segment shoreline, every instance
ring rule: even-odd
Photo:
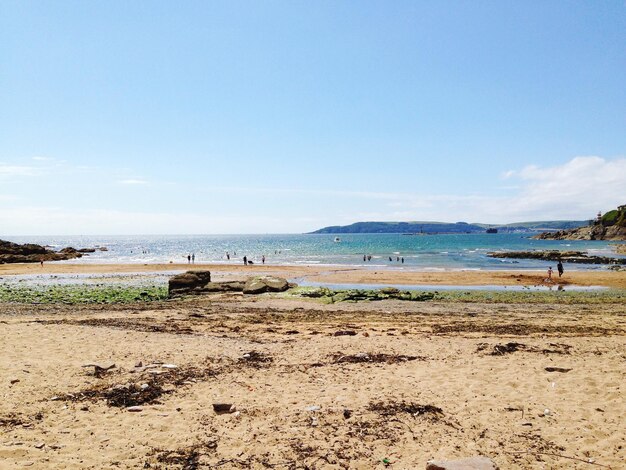
[[[567,271],[561,279],[554,276],[551,283],[546,282],[546,275],[543,271],[531,270],[497,270],[414,271],[355,266],[327,266],[259,265],[247,266],[230,264],[196,264],[190,265],[185,263],[159,264],[108,264],[44,263],[43,267],[35,263],[9,264],[0,265],[0,277],[17,275],[98,274],[154,274],[166,272],[181,272],[189,270],[210,270],[215,281],[231,280],[254,275],[274,275],[292,279],[304,279],[308,282],[331,284],[365,284],[414,285],[503,286],[578,286],[583,287],[598,286],[622,289],[626,289],[626,271],[585,270],[577,271]]]

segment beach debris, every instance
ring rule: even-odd
[[[238,359],[237,363],[244,363],[253,367],[259,368],[268,365],[273,362],[273,358],[269,355],[260,352],[254,351],[249,351],[251,352],[244,353],[241,358]]]
[[[212,405],[213,409],[216,414],[228,414],[233,413],[236,411],[236,407],[234,404],[226,403],[215,403]]]
[[[93,367],[94,369],[94,376],[99,377],[101,376],[108,371],[116,367],[117,366],[113,363],[90,363],[80,366],[84,368],[89,367]]]
[[[493,347],[493,351],[489,354],[494,356],[499,355],[503,355],[512,353],[517,351],[526,349],[526,345],[521,343],[514,342],[510,342],[505,344],[498,344]],[[481,350],[479,346],[479,351]]]
[[[392,465],[390,464],[392,463],[391,460],[388,458],[386,457],[381,460],[381,462],[386,466]]]
[[[426,470],[497,470],[500,468],[491,459],[481,456],[452,460],[432,460],[426,463]]]
[[[551,410],[547,408],[546,408],[543,413],[544,414],[542,415],[546,417],[551,415]]]
[[[552,349],[545,348],[540,351],[544,354],[562,354],[566,355],[570,354],[570,350],[573,349],[571,345],[560,343],[547,343]]]
[[[163,468],[161,464],[164,464],[168,469],[175,468],[180,468],[186,470],[194,470],[199,468],[201,463],[199,458],[217,449],[219,439],[215,438],[214,439],[175,450],[154,449],[153,455],[156,454],[156,458],[152,457],[144,464],[143,468],[153,468],[152,465],[156,468]]]
[[[11,378],[13,379],[9,379],[11,380],[9,381],[12,386],[14,384],[20,382],[20,379],[18,378]]]
[[[178,367],[177,365],[173,364],[164,364],[160,366],[165,369],[177,369]]]
[[[45,443],[41,442],[34,445],[34,447],[38,449],[42,449],[45,445]]]
[[[571,368],[552,367],[545,367],[545,371],[550,372],[555,372],[566,373],[572,370]]]
[[[143,407],[139,406],[131,406],[126,408],[126,410],[129,412],[139,412],[143,411]]]
[[[306,411],[308,411],[312,412],[321,410],[321,406],[316,405],[312,405],[305,408]]]
[[[339,330],[334,333],[333,336],[354,336],[358,334],[355,331],[351,330]]]
[[[310,423],[312,427],[314,427],[318,426],[318,421],[317,417],[311,417],[311,423]]]
[[[369,410],[377,413],[382,416],[394,416],[401,413],[407,413],[414,417],[421,416],[421,415],[434,418],[443,415],[443,410],[436,406],[428,404],[429,405],[423,405],[402,401],[398,402],[379,402],[371,403],[368,407]]]
[[[11,428],[17,426],[23,426],[27,423],[23,419],[16,414],[12,413],[5,416],[0,416],[0,427],[4,427]]]
[[[366,353],[362,352],[352,355],[345,355],[341,353],[335,353],[330,356],[331,362],[336,364],[343,363],[381,363],[392,364],[417,360],[426,360],[427,358],[419,356],[400,355],[380,353]]]

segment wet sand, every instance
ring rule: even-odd
[[[388,268],[382,269],[361,267],[315,266],[285,266],[263,265],[245,266],[237,264],[115,264],[45,263],[43,267],[38,264],[10,264],[0,265],[0,277],[18,274],[91,274],[122,273],[179,272],[191,269],[211,270],[214,280],[239,279],[258,274],[271,274],[293,279],[304,278],[309,281],[336,284],[380,284],[413,285],[506,286],[522,285],[527,286],[544,285],[547,274],[539,271],[458,271],[424,272],[405,270],[398,268]],[[626,271],[587,270],[583,271],[571,271],[566,268],[566,273],[560,280],[557,275],[553,275],[553,285],[600,286],[619,288],[626,288]]]

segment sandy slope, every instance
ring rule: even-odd
[[[236,295],[127,306],[54,306],[0,305],[0,468],[182,468],[184,462],[204,468],[382,468],[385,457],[398,469],[421,468],[432,457],[490,456],[503,468],[601,468],[551,454],[573,457],[619,468],[626,461],[624,375],[626,312],[623,305],[501,305],[391,302],[321,305],[316,302]],[[137,414],[108,404],[101,395],[115,385],[147,383],[166,392]],[[148,372],[131,373],[137,362],[163,361],[179,367],[158,377],[159,385]],[[80,365],[92,361],[113,361],[118,367],[98,379]],[[210,406],[216,402],[235,403],[239,413],[216,415]],[[517,351],[492,356],[495,346],[513,342],[522,344]],[[383,362],[350,363],[350,356],[365,352]],[[256,362],[242,357],[253,350],[272,362]],[[568,372],[546,372],[545,367],[569,368]],[[336,331],[355,331],[355,336],[335,336]],[[79,393],[94,390],[90,400]],[[425,411],[416,416],[403,411]],[[68,400],[51,400],[58,395]]]

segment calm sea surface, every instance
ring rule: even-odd
[[[560,241],[532,240],[525,234],[458,234],[409,236],[398,234],[339,234],[340,242],[335,241],[336,235],[316,234],[284,235],[223,235],[151,236],[57,236],[7,237],[11,241],[22,243],[30,242],[49,246],[58,249],[68,246],[78,248],[105,246],[109,251],[94,253],[72,262],[89,263],[150,263],[187,262],[187,254],[195,254],[195,263],[241,263],[244,255],[259,265],[264,254],[267,264],[314,265],[346,265],[380,267],[409,270],[512,269],[545,269],[549,263],[533,260],[503,260],[486,257],[489,251],[550,249],[587,251],[591,254],[615,255],[608,243],[599,241]],[[595,265],[569,265],[565,269],[605,269]],[[371,255],[371,261],[363,262],[363,255]],[[404,257],[404,265],[396,259]],[[230,255],[230,260],[225,259],[227,251]]]

